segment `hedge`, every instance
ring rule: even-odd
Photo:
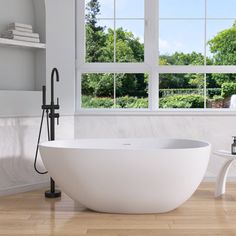
[[[113,108],[114,106],[114,99],[112,98],[105,98],[86,96],[82,96],[82,107],[85,108]],[[148,108],[148,98],[141,98],[125,96],[126,97],[118,97],[116,100],[116,107],[114,108]]]
[[[204,89],[200,89],[194,88],[196,89],[161,89],[159,90],[159,94],[160,98],[167,97],[165,96],[180,95],[204,95]],[[216,95],[221,95],[221,88],[208,88],[207,87],[206,92],[207,97],[211,98],[215,96]]]
[[[160,101],[160,108],[204,108],[204,96],[198,95],[174,95],[169,97],[161,98]],[[144,98],[130,97],[126,96],[124,97],[120,97],[116,99],[116,108],[148,108],[148,98]],[[85,108],[113,108],[114,106],[114,102],[113,98],[102,98],[87,96],[83,96],[82,99],[82,107]]]
[[[120,97],[116,99],[116,108],[148,108],[148,98],[144,98],[130,97],[126,96],[124,97]]]
[[[198,95],[175,95],[171,96],[163,98],[160,99],[160,108],[204,108],[204,96]]]

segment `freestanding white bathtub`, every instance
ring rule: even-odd
[[[65,193],[88,208],[99,212],[135,214],[168,212],[178,207],[191,197],[199,185],[203,178],[208,165],[210,153],[210,144],[202,141],[174,139],[83,139],[78,140],[44,142],[40,146],[40,151],[43,161],[51,176]]]

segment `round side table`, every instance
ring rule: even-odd
[[[236,160],[236,155],[232,155],[231,152],[223,150],[219,150],[213,153],[216,155],[222,157],[226,159],[226,161],[222,167],[217,177],[217,180],[215,190],[215,197],[218,197],[224,194],[225,194],[226,184],[227,177],[229,169],[234,161]]]

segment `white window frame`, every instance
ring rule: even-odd
[[[145,53],[144,58],[144,62],[140,63],[85,63],[85,56],[86,51],[85,46],[85,0],[76,0],[76,89],[76,113],[82,115],[152,115],[172,115],[170,114],[179,115],[236,115],[236,110],[228,108],[224,109],[218,109],[206,108],[206,101],[205,104],[205,108],[193,109],[166,109],[158,108],[159,100],[159,73],[171,73],[175,74],[182,73],[200,73],[204,74],[215,73],[236,73],[236,66],[214,66],[206,65],[206,58],[205,60],[205,64],[201,66],[162,66],[157,63],[157,57],[159,61],[158,47],[159,43],[159,13],[158,8],[159,0],[145,0],[145,22],[144,45]],[[148,97],[149,105],[148,109],[123,109],[113,108],[105,109],[99,108],[93,109],[89,108],[81,108],[81,77],[83,73],[149,73],[149,95]],[[205,43],[206,41],[206,11],[205,9]],[[207,45],[205,44],[204,53],[206,56],[206,49]],[[157,29],[156,31],[151,29]],[[205,85],[206,83],[206,77],[205,79]],[[205,101],[206,99],[206,93],[205,95]],[[205,0],[205,5],[207,1]]]

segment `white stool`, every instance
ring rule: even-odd
[[[225,158],[226,160],[225,164],[224,164],[219,173],[217,177],[217,179],[215,191],[215,197],[218,197],[224,194],[225,193],[225,189],[226,185],[227,176],[229,169],[234,161],[236,160],[236,155],[232,155],[231,152],[222,150],[219,150],[213,153],[216,155]]]

